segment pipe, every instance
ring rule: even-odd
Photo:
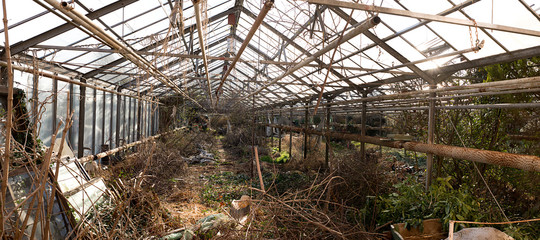
[[[126,145],[119,147],[103,152],[99,153],[95,155],[89,155],[78,159],[81,164],[106,157],[114,154],[120,151],[145,143],[149,141],[154,140],[160,137],[174,133],[180,130],[184,129],[184,127],[180,128],[177,128],[171,131],[164,133],[155,135]]]
[[[64,7],[55,0],[43,0],[63,13],[75,22],[94,34],[95,34],[95,38],[105,43],[111,47],[118,50],[121,55],[152,75],[158,80],[175,91],[193,102],[200,107],[202,107],[199,103],[190,97],[171,81],[165,75],[149,62],[114,38],[112,37],[88,18],[84,15],[69,7]]]
[[[220,91],[222,87],[228,76],[241,56],[246,47],[248,46],[249,42],[257,30],[267,14],[273,5],[274,0],[267,0],[261,10],[257,18],[253,24],[250,30],[246,36],[236,56],[227,70],[227,72],[223,75],[220,83],[216,91],[216,108],[219,100]]]
[[[536,85],[540,80],[540,76],[532,77],[509,80],[482,83],[466,85],[446,87],[442,88],[423,90],[408,92],[386,95],[382,95],[363,98],[351,100],[343,101],[321,104],[321,106],[330,105],[340,105],[353,103],[366,101],[370,102],[371,101],[384,100],[400,98],[409,97],[413,97],[417,96],[421,94],[425,94],[443,92],[443,93],[451,91],[461,90],[468,89],[477,89],[493,87],[502,87],[514,85],[531,84]]]
[[[211,106],[213,101],[212,97],[211,86],[209,78],[208,64],[208,60],[206,55],[206,51],[204,45],[205,45],[203,37],[202,28],[201,16],[200,3],[201,0],[192,0],[194,8],[196,20],[200,48],[203,59],[203,63],[205,68],[206,78],[208,89],[208,93],[210,101]]]
[[[308,57],[288,70],[280,76],[276,78],[267,84],[241,99],[244,100],[249,98],[259,93],[263,90],[276,83],[280,80],[296,71],[301,68],[305,66],[327,52],[337,47],[342,43],[346,42],[356,36],[364,32],[380,23],[381,19],[377,16],[367,19],[367,20],[344,35],[342,39],[337,39],[333,41],[312,55]]]
[[[529,155],[516,154],[493,151],[469,148],[452,146],[437,144],[429,144],[417,142],[410,142],[387,140],[383,138],[367,136],[362,136],[358,134],[340,133],[331,131],[323,132],[311,129],[305,129],[297,127],[277,125],[273,125],[274,128],[280,128],[287,131],[306,132],[312,134],[331,137],[330,138],[356,141],[369,143],[377,145],[419,152],[437,155],[445,157],[454,158],[495,165],[520,169],[528,171],[540,172],[540,157]]]

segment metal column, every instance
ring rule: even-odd
[[[434,136],[435,114],[436,109],[435,108],[435,102],[434,98],[436,97],[436,93],[430,93],[430,97],[431,99],[429,102],[428,123],[428,144],[433,144]],[[426,191],[429,190],[432,180],[433,158],[433,154],[429,153],[427,155],[427,167],[426,172],[427,170],[426,183]],[[437,85],[430,85],[430,89],[435,89]]]
[[[141,139],[141,123],[142,117],[141,119],[142,108],[142,104],[141,100],[138,100],[137,113],[137,122],[136,139],[139,140]]]
[[[329,164],[330,138],[329,136],[325,135],[325,166],[328,170],[329,168]],[[330,129],[330,107],[328,104],[326,107],[326,117],[325,126],[327,133]],[[329,103],[332,101],[329,97],[327,100],[327,103]]]
[[[79,124],[78,133],[78,134],[77,157],[80,158],[84,156],[84,127],[85,119],[86,87],[84,86],[80,86],[79,107],[79,117],[78,126]],[[82,79],[80,81],[86,84],[86,80]]]
[[[366,101],[362,101],[362,105],[361,122],[361,136],[366,136],[366,132],[367,112],[366,114],[367,108],[367,103]],[[360,148],[361,154],[361,159],[364,163],[366,160],[366,155],[365,142],[361,142],[361,150]],[[367,96],[367,92],[365,88],[362,92],[362,98],[366,98]]]
[[[93,107],[92,126],[92,145],[91,143],[92,154],[95,154],[96,152],[95,146],[96,138],[96,121],[97,103],[96,105],[97,99],[97,91],[94,87],[93,92]]]
[[[74,89],[73,85],[71,82],[69,85],[69,101],[68,106],[69,104],[69,110],[70,114],[73,113],[73,107],[74,99],[73,101],[74,95],[73,93]],[[74,141],[73,136],[73,125],[71,125],[69,129],[68,136],[69,141],[72,146],[73,146]],[[66,124],[68,124],[67,122]]]
[[[307,158],[308,146],[308,135],[306,131],[304,131],[304,145],[303,158],[304,160]],[[305,105],[305,112],[304,125],[304,129],[307,130],[308,128],[308,118],[309,112],[308,110],[309,102],[306,102]]]
[[[273,136],[273,132],[274,128],[272,127],[270,127],[271,132],[270,135],[271,146],[272,150],[274,146],[273,143],[274,143]],[[273,109],[271,109],[270,116],[270,120],[271,124],[274,124],[274,118]]]
[[[278,150],[281,154],[282,137],[281,134],[281,130],[279,127],[278,132],[278,136],[279,140],[278,145]],[[280,107],[279,114],[279,118],[278,123],[281,124],[282,124],[282,110],[281,108],[283,107]]]
[[[103,92],[103,96],[102,113],[102,123],[101,140],[101,144],[102,146],[105,145],[105,119],[106,113],[105,115],[106,105],[106,92]],[[100,149],[101,152],[103,150],[101,146]]]
[[[32,95],[32,115],[33,125],[32,127],[34,134],[37,134],[36,129],[37,131],[38,113],[38,86],[39,76],[36,72],[33,76]]]
[[[126,102],[127,96],[124,96],[123,99],[123,104],[122,123],[123,121],[122,128],[122,139],[124,140],[124,144],[127,144],[126,133],[126,113],[127,109],[126,106],[127,106]]]
[[[114,113],[113,115],[114,107],[114,96],[111,92],[110,109],[110,122],[109,137],[108,142],[109,140],[109,149],[113,149],[113,129],[114,129],[113,125]]]
[[[57,112],[58,106],[57,102],[58,98],[58,80],[54,78],[53,79],[53,84],[52,88],[53,92],[52,109],[52,128],[54,134],[57,130]]]
[[[127,143],[130,143],[132,138],[131,136],[132,131],[131,127],[131,123],[132,107],[132,98],[128,98],[129,100],[128,114],[127,131],[126,136],[127,134]]]
[[[120,131],[121,127],[120,123],[121,117],[120,119],[121,107],[121,95],[119,94],[117,94],[116,109],[116,129],[115,146],[118,147],[120,146]],[[118,89],[118,93],[120,93],[122,89]]]
[[[291,161],[293,157],[292,150],[292,137],[293,133],[292,131],[288,132],[290,133],[289,144],[289,151],[290,159]],[[290,112],[290,124],[293,125],[293,109],[294,105],[291,105]]]

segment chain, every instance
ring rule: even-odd
[[[471,48],[475,48],[476,45],[477,47],[479,43],[478,32],[477,22],[473,19],[471,19],[474,25],[475,31],[475,39],[473,42],[473,35],[471,26],[469,26],[469,32],[470,38]],[[478,50],[474,50],[475,53],[479,51]]]

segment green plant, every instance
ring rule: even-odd
[[[248,194],[247,187],[248,176],[244,174],[235,174],[231,172],[224,172],[208,176],[209,184],[205,185],[201,194],[201,199],[207,204],[217,206],[221,206],[225,204],[230,202],[235,199],[239,199],[243,195]]]
[[[514,239],[529,240],[535,240],[540,239],[540,222],[533,222],[529,223],[526,223],[509,225],[504,228],[504,232],[509,235],[513,237]]]
[[[290,155],[287,151],[283,151],[279,154],[281,155],[277,158],[276,158],[275,162],[278,163],[285,163],[289,161],[290,159]]]
[[[454,189],[450,183],[451,178],[437,178],[428,191],[424,191],[423,184],[416,182],[413,177],[410,177],[403,182],[394,185],[397,191],[381,198],[382,209],[378,221],[380,225],[390,221],[397,222],[404,222],[406,227],[419,226],[424,219],[441,218],[443,225],[446,229],[450,220],[457,220],[480,221],[484,220],[486,216],[483,215],[480,206],[480,201],[475,198],[467,187],[463,186],[459,189]]]
[[[266,155],[262,156],[260,158],[261,161],[272,163],[273,161],[273,160],[270,156]]]

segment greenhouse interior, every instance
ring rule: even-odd
[[[1,127],[0,234],[2,239],[448,239],[540,239],[540,2],[536,0],[214,0],[2,0],[0,104]]]

